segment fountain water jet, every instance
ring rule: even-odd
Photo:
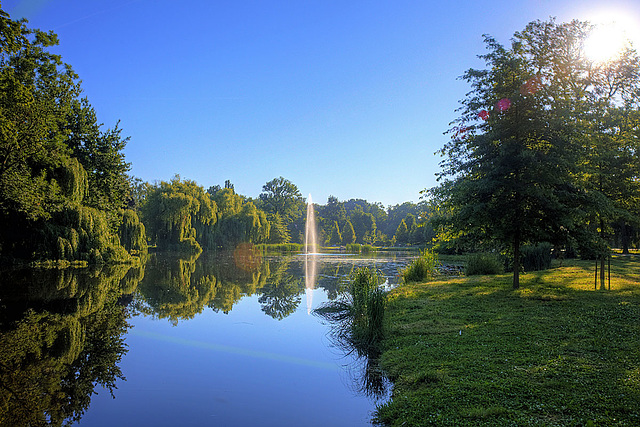
[[[305,263],[305,292],[307,303],[307,311],[310,315],[313,304],[313,290],[315,286],[316,274],[316,266],[317,262],[316,258],[317,244],[317,238],[315,217],[312,199],[310,193],[309,195],[307,205],[305,229],[305,243],[304,247]]]
[[[317,242],[315,216],[312,199],[310,193],[309,195],[307,205],[306,215],[305,232],[305,246],[304,250],[306,255],[312,254],[316,252],[316,248]]]

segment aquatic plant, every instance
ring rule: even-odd
[[[402,276],[405,283],[426,281],[435,275],[435,270],[438,263],[437,254],[435,254],[433,250],[424,250],[420,252],[420,256],[411,262],[401,273]]]
[[[386,303],[386,292],[379,287],[380,279],[377,273],[367,267],[356,269],[351,277],[348,289],[338,300],[326,303],[313,312],[329,321],[333,324],[332,334],[338,343],[347,347],[352,347],[360,354],[365,354],[373,348],[377,348],[384,335],[384,315]]]

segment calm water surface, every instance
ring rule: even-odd
[[[0,372],[5,389],[1,391],[3,407],[11,408],[12,414],[0,414],[0,425],[14,417],[48,420],[56,424],[75,418],[75,426],[145,425],[154,426],[350,426],[369,425],[375,405],[388,397],[368,394],[362,380],[364,363],[331,344],[328,325],[311,311],[340,294],[352,270],[363,265],[378,269],[391,286],[398,282],[398,272],[411,258],[405,254],[383,253],[369,257],[338,255],[262,257],[240,247],[232,254],[185,259],[153,254],[143,268],[114,267],[97,270],[32,271],[6,272],[2,275],[1,296],[2,343]]]

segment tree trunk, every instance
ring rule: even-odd
[[[622,244],[622,253],[625,254],[629,254],[629,242],[630,238],[628,228],[629,228],[625,221],[622,224],[621,236]]]
[[[516,233],[514,240],[514,256],[513,269],[514,267],[513,274],[513,289],[519,289],[519,285],[520,285],[519,281],[520,265],[520,240],[519,233]]]
[[[600,255],[601,259],[600,260],[600,283],[601,289],[605,289],[605,260],[604,247],[604,243],[602,243],[603,247],[602,252]],[[606,241],[605,240],[604,221],[601,217],[600,222],[601,238],[603,242]]]

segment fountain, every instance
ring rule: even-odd
[[[317,251],[317,236],[314,210],[311,195],[309,194],[307,205],[305,229],[305,242],[304,246],[305,266],[305,292],[307,303],[307,311],[310,315],[313,305],[313,290],[315,286],[317,261],[316,259]]]
[[[312,199],[310,193],[309,195],[307,205],[306,215],[305,232],[305,245],[304,250],[306,255],[315,254],[317,242],[315,217]]]

